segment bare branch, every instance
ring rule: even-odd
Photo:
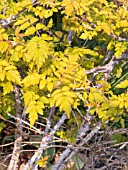
[[[64,122],[67,117],[66,113],[65,112],[54,127],[49,134],[49,135],[46,136],[42,138],[42,141],[40,146],[33,156],[31,158],[27,163],[24,168],[23,170],[28,170],[29,167],[33,166],[34,163],[39,159],[40,159],[41,155],[43,154],[43,150],[47,148],[48,143],[52,141],[53,137],[56,132]],[[37,170],[38,169],[38,165],[35,164],[33,168],[33,170]]]
[[[17,123],[17,130],[16,139],[14,145],[14,147],[12,155],[9,166],[8,165],[8,170],[18,170],[18,165],[20,153],[21,148],[22,136],[22,121],[21,123],[22,114],[21,116],[22,112],[20,97],[18,96],[20,96],[18,87],[15,84],[14,86],[15,99],[16,103],[16,117],[18,118]]]
[[[76,154],[76,153],[80,148],[81,147],[86,143],[92,138],[96,131],[97,130],[92,130],[92,132],[90,133],[84,138],[85,135],[89,129],[91,124],[92,117],[89,113],[90,107],[87,111],[87,118],[86,116],[83,122],[81,125],[80,130],[79,128],[78,134],[76,138],[76,142],[72,145],[71,144],[66,147],[68,148],[64,151],[55,164],[52,168],[52,170],[57,170],[61,169],[63,170],[63,167],[64,169],[66,163],[70,160],[72,156]],[[97,129],[97,125],[95,128]]]
[[[86,74],[88,74],[93,73],[94,75],[94,76],[98,74],[100,72],[101,72],[105,73],[106,81],[110,75],[110,74],[112,71],[114,67],[114,66],[118,64],[118,59],[117,61],[116,57],[113,56],[109,63],[103,66],[92,68],[94,69],[86,70]]]

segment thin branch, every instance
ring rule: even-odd
[[[19,120],[24,124],[28,125],[30,127],[30,124],[27,122],[14,116],[9,113],[7,113],[7,115],[14,119],[18,121]],[[41,134],[45,133],[43,132],[39,129],[35,128],[37,127],[32,126],[31,128],[33,128],[37,133]],[[28,129],[32,130],[30,128]]]
[[[7,146],[14,144],[14,142],[10,142],[12,143],[8,143],[6,144],[0,145],[0,148]]]

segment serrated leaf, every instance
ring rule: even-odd
[[[29,56],[30,60],[34,60],[32,61],[37,65],[38,71],[45,62],[45,61],[48,57],[50,49],[49,44],[45,41],[40,38],[42,37],[39,37],[35,36],[35,37],[31,39],[29,43],[28,42],[26,49],[27,47],[27,59]],[[29,61],[28,58],[27,60]]]
[[[33,107],[31,110],[31,112],[29,114],[30,126],[33,126],[35,122],[38,118],[37,110],[36,107]]]
[[[23,83],[25,87],[30,87],[28,86],[39,84],[40,76],[36,73],[29,75],[24,78],[22,82]]]
[[[8,80],[12,82],[20,85],[21,83],[19,72],[16,70],[9,70],[6,74],[7,81]]]
[[[32,102],[31,100],[26,110],[27,115],[29,113],[30,113],[33,108],[34,106],[35,108],[36,103],[37,102],[33,100]]]
[[[8,92],[9,93],[13,90],[13,86],[11,82],[8,82],[3,84],[3,90],[5,96]]]
[[[41,107],[37,101],[37,103],[36,109],[37,113],[38,113],[42,115],[43,115],[42,103],[41,102]]]
[[[23,96],[25,105],[26,107],[33,98],[33,92],[27,91]]]
[[[65,111],[67,115],[68,118],[70,118],[71,109],[71,105],[68,99],[67,98],[63,98],[61,102],[61,104],[59,108],[60,108],[60,111]]]

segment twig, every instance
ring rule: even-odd
[[[9,113],[7,113],[7,115],[18,121],[19,120],[24,124],[28,125],[30,128],[30,124],[27,122],[14,116]],[[45,133],[43,132],[39,129],[35,128],[37,127],[32,126],[31,128],[32,128],[37,132],[40,134],[41,134]]]
[[[14,142],[10,142],[12,143],[8,143],[6,144],[0,145],[0,148],[7,146],[14,144]]]

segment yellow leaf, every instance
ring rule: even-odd
[[[44,25],[41,23],[37,23],[36,26],[36,30],[39,30],[44,28]]]
[[[33,92],[27,91],[23,96],[25,105],[26,107],[33,98]]]
[[[46,167],[49,156],[44,156],[46,157],[42,158],[36,162],[39,166],[43,168]]]
[[[0,73],[0,80],[3,81],[4,81],[6,73],[6,71],[2,71],[4,72]]]
[[[49,82],[48,84],[47,82],[47,87],[50,92],[52,91],[54,86],[53,83]]]
[[[60,31],[55,31],[55,34],[60,38],[62,38],[63,33]]]
[[[53,37],[49,36],[46,34],[42,34],[41,36],[43,40],[45,40],[49,41],[53,39]]]
[[[33,126],[35,122],[38,118],[38,116],[37,112],[36,107],[32,107],[34,108],[30,110],[32,111],[29,113],[30,126]]]
[[[28,87],[32,85],[39,84],[40,76],[36,73],[29,75],[24,78],[22,82],[26,88],[27,87]]]
[[[36,107],[37,114],[38,112],[39,114],[43,115],[43,111],[41,107],[38,105]]]
[[[24,30],[30,26],[31,24],[28,22],[26,22],[19,27],[20,30]]]
[[[45,88],[46,86],[46,80],[41,80],[40,83],[39,87],[41,90]]]
[[[111,100],[110,105],[110,106],[114,107],[118,107],[120,105],[120,101],[118,100]]]
[[[88,100],[87,99],[87,92],[84,92],[83,95],[84,101]]]
[[[70,118],[71,109],[71,105],[68,99],[67,98],[63,98],[61,102],[62,102],[60,106],[60,111],[65,111],[66,113],[68,118]]]
[[[44,103],[47,104],[49,103],[49,100],[44,96],[42,96],[39,100]]]
[[[34,26],[27,28],[26,32],[25,33],[25,34],[30,35],[35,33],[36,32],[36,28]]]
[[[45,108],[44,103],[44,102],[39,100],[38,102],[37,100],[37,107],[38,105],[41,109]],[[41,113],[43,112],[42,110]]]
[[[8,83],[4,83],[3,86],[4,95],[6,95],[6,94],[11,92],[13,90],[13,86],[11,82],[6,82]]]
[[[93,93],[89,93],[89,102],[92,103],[94,102],[94,98],[92,94]]]
[[[116,84],[116,88],[127,88],[128,86],[128,80],[125,80],[121,82],[117,85]]]
[[[69,91],[70,89],[70,87],[66,86],[65,85],[62,89],[62,91]]]
[[[65,6],[65,13],[70,16],[71,14],[79,8],[79,5],[77,0],[63,0],[61,3],[62,6]]]
[[[7,80],[11,81],[20,85],[21,83],[19,72],[16,70],[9,70],[6,74],[6,76]]]
[[[26,110],[27,115],[29,113],[30,113],[33,108],[34,106],[35,108],[36,102],[37,101],[30,101],[30,102]]]
[[[19,27],[16,27],[15,31],[15,35],[18,36],[20,32],[20,31]]]
[[[66,91],[62,92],[63,95],[69,97],[67,96],[74,98],[76,98],[77,97],[75,92],[69,91]]]

